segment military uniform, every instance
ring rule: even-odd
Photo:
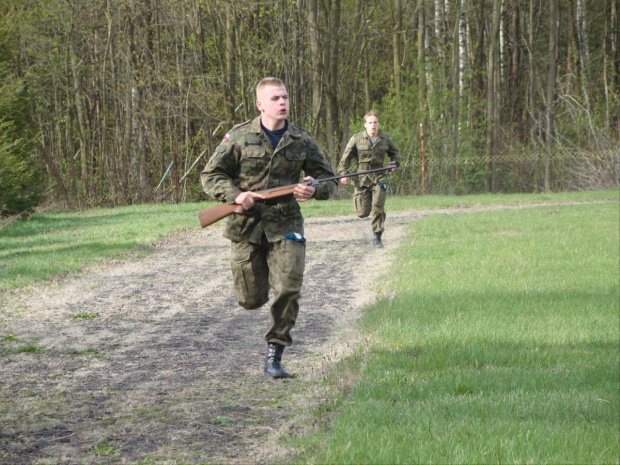
[[[240,305],[248,309],[258,308],[268,301],[269,285],[274,289],[274,299],[271,307],[272,325],[264,337],[267,342],[288,346],[293,342],[290,333],[296,321],[305,264],[305,241],[302,214],[297,200],[292,195],[262,202],[258,198],[256,205],[243,214],[234,214],[228,217],[224,233],[225,237],[231,240],[231,265],[237,297]],[[201,174],[202,185],[206,193],[220,201],[233,204],[238,195],[245,191],[256,191],[299,183],[302,173],[317,179],[335,176],[332,169],[310,134],[287,121],[285,131],[276,149],[262,129],[259,116],[253,120],[234,126],[217,148]],[[329,199],[338,184],[334,180],[318,184],[313,198],[320,200]]]
[[[386,154],[398,167],[402,158],[389,135],[379,131],[373,144],[367,132],[363,131],[352,136],[345,148],[338,167],[338,173],[343,175],[347,173],[352,161],[356,161],[360,171],[383,167]],[[373,215],[371,225],[373,233],[383,233],[386,215],[384,208],[387,190],[387,172],[379,172],[356,176],[351,178],[354,188],[354,207],[357,215],[361,218],[368,217],[372,210]]]

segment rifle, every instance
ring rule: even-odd
[[[242,214],[246,211],[242,205],[223,203],[222,204],[198,211],[198,217],[202,229],[234,213]],[[305,184],[316,188],[319,183],[329,181],[358,176],[371,173],[396,169],[395,163],[391,162],[388,166],[342,175],[319,179],[315,179],[303,182],[300,184]],[[255,192],[266,197],[256,202],[259,206],[264,201],[286,196],[292,194],[295,187],[300,183],[291,184],[291,185],[276,187]]]

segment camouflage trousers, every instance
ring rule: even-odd
[[[354,196],[353,198],[355,211],[358,217],[365,218],[369,216],[372,210],[371,228],[373,232],[383,232],[385,228],[385,222],[386,216],[385,209],[385,205],[387,194],[387,184],[373,184],[369,186],[356,186],[354,190]]]
[[[305,243],[292,240],[284,240],[270,244],[264,236],[262,244],[258,245],[248,242],[231,242],[231,267],[238,303],[245,309],[256,309],[268,302],[270,287],[274,294],[271,309],[271,327],[263,338],[267,341],[287,346],[292,344],[291,330],[295,324],[299,309],[299,302],[305,266]]]

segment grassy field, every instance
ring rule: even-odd
[[[365,312],[362,328],[372,342],[335,368],[325,382],[333,394],[314,412],[317,429],[313,434],[290,440],[299,455],[290,459],[300,463],[620,463],[619,433],[620,357],[619,194],[618,190],[556,194],[444,197],[389,198],[388,210],[462,208],[493,204],[514,205],[541,203],[542,207],[458,215],[432,215],[411,225],[388,274],[377,288],[386,297]],[[35,215],[30,220],[8,224],[0,229],[0,290],[13,289],[81,270],[90,263],[133,257],[149,253],[159,240],[179,229],[198,228],[196,211],[212,204],[152,205]],[[305,217],[351,214],[351,200],[303,203]],[[580,203],[607,200],[611,203]]]
[[[367,310],[363,324],[373,343],[337,368],[328,382],[334,384],[334,397],[314,413],[321,424],[317,432],[291,443],[299,452],[297,463],[361,463],[384,464],[409,463],[619,463],[620,392],[619,207],[615,204],[557,206],[466,215],[436,215],[411,225],[407,240],[401,246],[391,272],[379,286],[388,297]],[[360,377],[351,390],[342,390],[347,377]]]
[[[197,210],[215,205],[214,203],[172,205],[166,204],[132,206],[112,209],[95,209],[79,212],[39,213],[26,221],[17,221],[4,225],[0,223],[0,290],[16,288],[80,270],[86,265],[104,260],[115,259],[147,253],[157,241],[177,229],[198,228]],[[395,197],[389,199],[389,210],[419,209],[463,207],[492,204],[519,204],[528,202],[575,201],[618,199],[620,193],[616,191],[592,191],[554,194],[454,196]],[[345,215],[352,214],[351,200],[308,202],[301,205],[306,217]]]

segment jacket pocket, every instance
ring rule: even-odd
[[[307,157],[307,153],[305,152],[295,152],[289,151],[287,150],[285,155],[287,159],[287,160],[294,161],[304,161]]]
[[[266,152],[264,147],[260,146],[244,146],[241,151],[242,157],[247,158],[261,158],[265,156]]]

